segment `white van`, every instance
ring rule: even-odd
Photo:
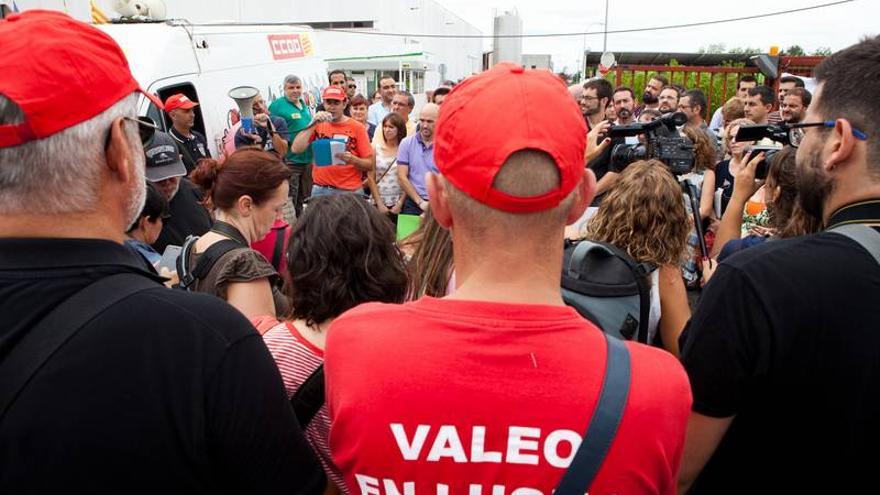
[[[327,85],[327,63],[317,55],[316,38],[310,27],[221,24],[192,26],[176,20],[158,23],[128,23],[95,25],[114,39],[122,48],[127,57],[133,74],[144,89],[159,96],[162,101],[176,93],[182,93],[201,104],[196,107],[195,129],[207,137],[212,156],[218,158],[224,133],[230,126],[230,112],[237,107],[227,93],[236,86],[252,86],[259,89],[268,104],[283,94],[283,81],[286,75],[293,74],[302,78],[306,103],[313,107],[319,103],[321,89]],[[142,98],[138,114],[150,116],[161,128],[170,129],[171,123],[167,116],[146,98]]]

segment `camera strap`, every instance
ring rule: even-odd
[[[856,242],[871,254],[877,263],[880,264],[880,232],[877,232],[875,229],[864,224],[848,224],[846,225],[839,225],[827,230],[829,232],[844,236]]]

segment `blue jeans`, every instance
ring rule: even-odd
[[[407,196],[402,207],[401,213],[409,215],[422,215],[423,211],[412,199]]]
[[[313,184],[311,192],[312,197],[326,196],[342,194],[348,194],[352,193],[357,194],[362,196],[363,194],[362,189],[352,190],[341,189],[331,186],[325,186],[317,184]]]

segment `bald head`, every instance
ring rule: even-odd
[[[433,141],[435,124],[439,114],[440,107],[433,103],[427,103],[421,108],[419,119],[419,133],[421,138],[425,143],[429,143]]]

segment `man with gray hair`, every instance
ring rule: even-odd
[[[269,106],[269,116],[282,118],[287,125],[288,151],[284,157],[285,163],[294,171],[289,181],[289,196],[297,217],[301,214],[303,202],[308,196],[311,189],[311,174],[312,152],[310,147],[299,153],[294,152],[291,145],[296,136],[310,125],[312,121],[311,110],[302,98],[303,88],[301,79],[295,75],[289,75],[285,77],[283,90],[284,96],[277,99]],[[289,222],[293,218],[287,218]]]
[[[158,276],[145,272],[135,255],[122,245],[127,230],[144,205],[145,158],[136,117],[139,92],[162,104],[139,88],[118,45],[104,32],[57,12],[33,10],[0,20],[0,72],[16,76],[4,79],[0,99],[0,449],[0,482],[5,493],[118,492],[158,493],[168,490],[197,493],[321,493],[326,485],[323,472],[297,424],[277,368],[255,330],[243,316],[218,298],[166,289]],[[145,126],[144,137],[156,128]]]
[[[398,114],[404,121],[406,125],[407,136],[412,136],[416,134],[416,124],[410,120],[410,115],[414,108],[415,104],[414,96],[408,91],[404,90],[396,93],[393,97],[391,107],[393,112]],[[384,132],[378,132],[373,135],[372,145],[380,147],[385,145]]]

